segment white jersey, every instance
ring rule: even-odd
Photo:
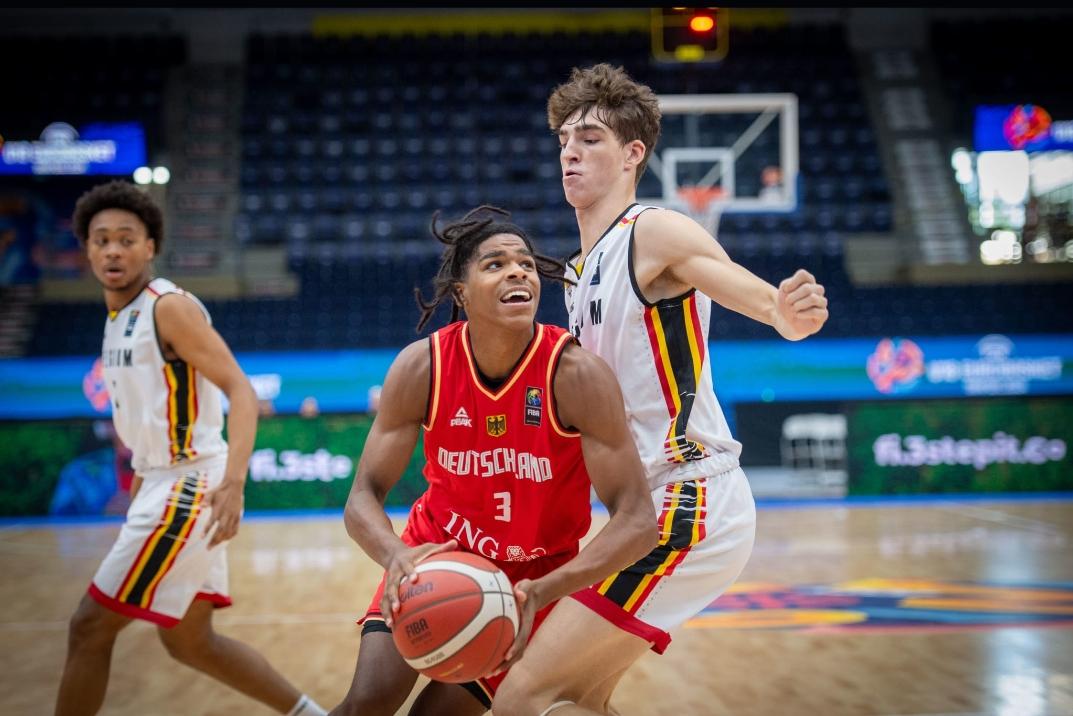
[[[182,360],[165,361],[157,336],[154,309],[157,298],[168,293],[179,293],[192,299],[212,322],[203,303],[165,278],[155,278],[129,304],[116,312],[110,312],[105,324],[102,354],[102,365],[108,393],[112,404],[113,420],[119,437],[133,453],[132,466],[138,474],[170,467],[186,461],[212,457],[226,452],[227,447],[221,435],[223,416],[220,389]]]
[[[567,277],[578,284],[566,287],[566,301],[571,330],[582,346],[603,358],[616,374],[622,389],[629,426],[652,490],[669,483],[721,474],[738,466],[741,444],[732,437],[713,388],[708,346],[711,299],[696,290],[654,303],[647,302],[639,291],[633,271],[633,228],[638,215],[651,207],[633,204],[612,224],[588,254],[582,266],[576,265],[577,253],[567,260]]]

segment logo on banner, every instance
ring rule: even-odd
[[[885,338],[880,341],[875,350],[868,358],[866,368],[868,376],[878,391],[885,394],[897,393],[913,388],[924,373],[925,366],[923,352],[917,344],[908,339],[895,339]]]
[[[536,426],[540,426],[542,415],[542,389],[528,386],[526,392],[525,405],[524,424]]]
[[[976,345],[978,357],[974,358],[928,360],[926,367],[927,380],[932,384],[960,383],[966,395],[1011,395],[1028,393],[1031,381],[1056,381],[1062,378],[1063,363],[1061,355],[1022,357],[1015,356],[1016,344],[1009,337],[999,334],[989,334],[978,341]]]
[[[97,412],[105,412],[109,405],[109,396],[103,371],[102,359],[98,357],[94,362],[90,369],[84,376],[82,384],[84,395]]]
[[[1049,114],[1041,107],[1037,105],[1026,104],[1015,107],[1007,117],[1003,124],[1003,135],[1013,149],[1020,150],[1031,143],[1047,138],[1052,124],[1052,120]]]
[[[506,426],[505,415],[486,416],[486,425],[487,433],[493,437],[499,437],[506,433]]]

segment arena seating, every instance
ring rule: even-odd
[[[9,139],[36,139],[48,123],[62,121],[76,126],[92,122],[142,122],[149,148],[158,147],[163,135],[163,93],[168,69],[186,62],[186,40],[175,34],[107,35],[75,35],[67,36],[16,35],[0,41],[0,65],[8,69],[4,78],[3,133]],[[32,66],[28,66],[27,58],[33,58]]]
[[[636,32],[321,38],[305,35],[250,35],[246,49],[246,94],[242,127],[242,175],[236,234],[245,245],[283,245],[302,288],[297,298],[207,302],[218,328],[235,350],[400,347],[414,339],[417,310],[411,298],[415,285],[430,293],[427,281],[437,269],[436,245],[426,231],[432,211],[440,208],[450,217],[484,202],[511,208],[516,221],[529,229],[543,252],[562,258],[576,246],[574,217],[560,194],[557,144],[546,127],[545,104],[549,89],[566,78],[570,67],[604,61],[621,64],[660,93],[795,92],[800,98],[801,206],[795,213],[724,214],[718,238],[736,260],[773,284],[802,266],[820,277],[836,309],[822,335],[832,337],[998,332],[1041,333],[1070,330],[1062,305],[1063,285],[855,288],[844,267],[843,240],[848,233],[890,231],[893,218],[889,188],[855,74],[845,72],[853,61],[841,26],[736,29],[733,52],[716,68],[651,65],[648,35]],[[97,334],[69,329],[103,320],[100,306],[43,305],[29,355],[93,353],[100,347]],[[712,316],[712,339],[772,338],[772,329],[717,307]],[[566,320],[559,289],[547,284],[538,319],[562,324]],[[774,155],[774,145],[762,136],[755,146],[755,178]],[[655,193],[646,177],[639,194]],[[729,134],[742,128],[729,123],[721,128]],[[957,34],[940,24],[934,33]],[[446,319],[442,309],[431,327]]]

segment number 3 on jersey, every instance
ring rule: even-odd
[[[498,513],[493,519],[506,522],[511,522],[511,492],[497,492],[492,495],[499,503],[497,507]]]

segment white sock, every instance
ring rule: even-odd
[[[307,695],[303,694],[286,716],[327,716],[327,712]]]
[[[547,716],[551,712],[561,707],[571,705],[575,705],[575,702],[571,701],[559,701],[554,703],[547,708],[541,712],[540,716]]]

